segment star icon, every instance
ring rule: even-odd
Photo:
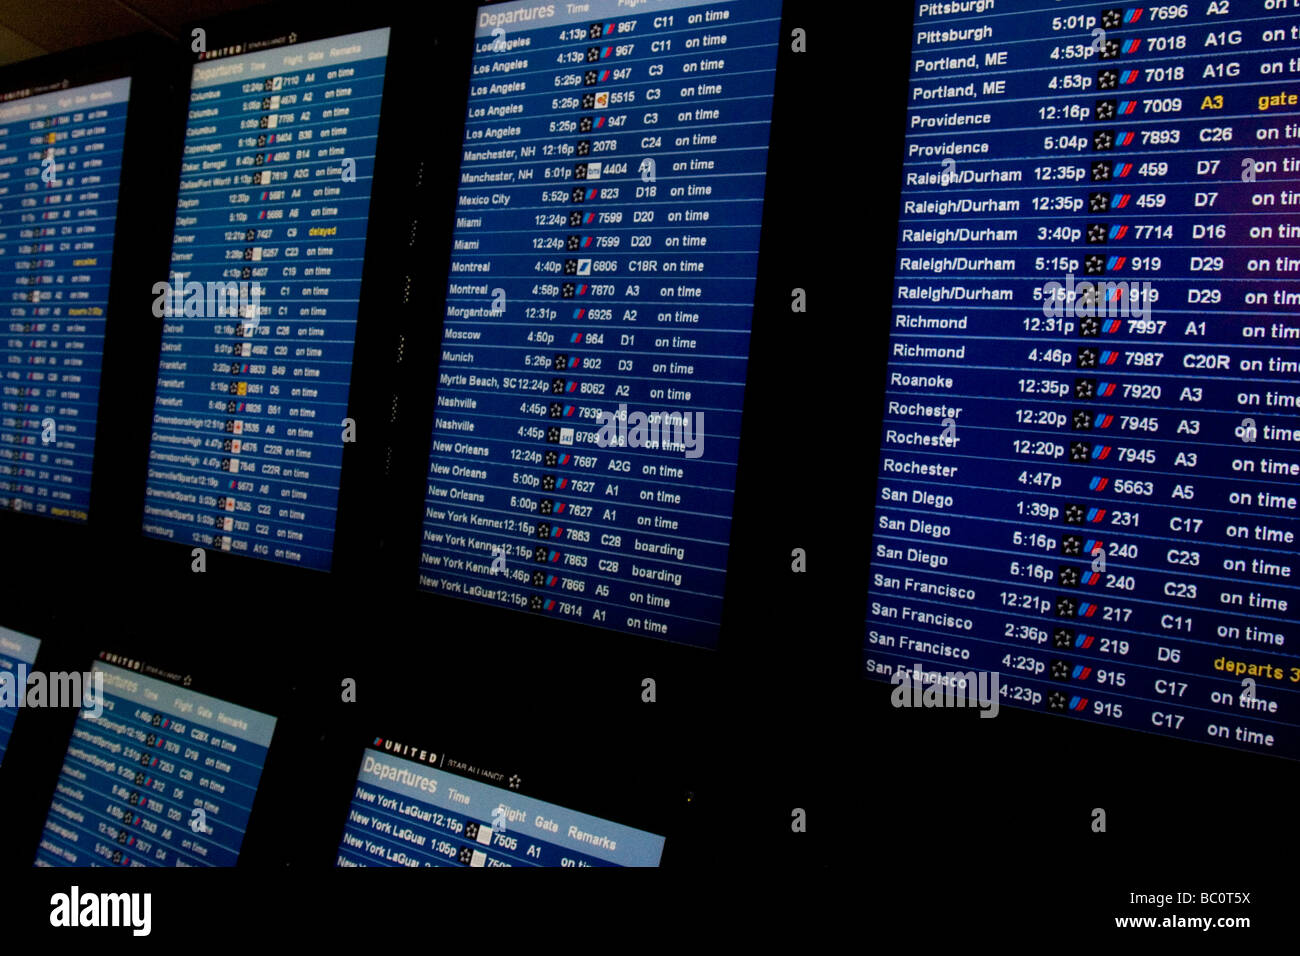
[[[518,790],[521,783],[521,778],[517,775],[512,775],[508,780],[508,787],[513,790]]]
[[[1107,151],[1113,149],[1115,140],[1115,134],[1113,130],[1099,130],[1094,133],[1093,140],[1093,151]]]
[[[1075,636],[1074,632],[1066,628],[1056,628],[1053,633],[1053,642],[1055,647],[1059,649],[1070,649],[1073,645]]]
[[[1117,109],[1117,101],[1113,100],[1098,100],[1095,105],[1095,119],[1099,121],[1108,121],[1115,117]]]
[[[1110,203],[1110,194],[1103,192],[1095,192],[1089,194],[1089,210],[1094,213],[1103,212],[1109,209]],[[1107,165],[1103,163],[1102,166]]]
[[[1050,675],[1053,680],[1061,681],[1069,679],[1072,670],[1071,666],[1068,662],[1061,660],[1052,660],[1050,667]]]

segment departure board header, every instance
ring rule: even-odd
[[[658,866],[665,838],[513,792],[511,779],[503,788],[367,747],[364,755],[337,860],[339,866]]]
[[[707,14],[692,15],[683,21],[682,26],[725,22],[740,13],[734,0],[626,0],[597,0],[581,3],[539,3],[520,0],[520,2],[480,7],[478,16],[476,36],[493,36],[498,29],[530,30],[543,27],[590,22],[592,17],[623,17],[634,15],[640,23],[657,29],[670,24],[645,21],[646,16],[690,8],[708,6],[712,10]],[[503,43],[510,44],[509,36],[504,36]],[[625,26],[622,31],[629,32],[633,29]],[[616,26],[610,35],[620,29]]]
[[[223,85],[232,81],[251,78],[259,79],[271,74],[296,71],[305,67],[336,66],[388,55],[389,28],[382,28],[331,39],[292,44],[271,50],[248,53],[208,63],[198,63],[193,68],[191,90]]]

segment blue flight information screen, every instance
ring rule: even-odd
[[[3,763],[4,755],[11,737],[19,706],[27,687],[27,678],[41,643],[39,639],[0,626],[0,763]]]
[[[1300,190],[1300,95],[1295,14],[1263,2],[1122,7],[1099,4],[977,0],[916,4],[882,446],[880,451],[864,662],[867,675],[897,681],[901,671],[989,672],[1000,676],[1000,703],[1260,753],[1300,758],[1300,631],[1297,627],[1297,478],[1300,474]]]
[[[3,367],[0,389],[0,508],[85,522],[88,514],[117,205],[130,82],[129,77],[41,93],[8,90],[0,103],[0,290],[4,335],[0,348]]]
[[[155,313],[165,316],[148,467],[144,531],[149,536],[321,570],[331,567],[350,380],[389,32],[387,28],[199,62],[193,70],[169,283],[155,285]]]
[[[623,866],[659,866],[665,838],[519,794],[520,779],[460,763],[446,754],[423,750],[380,737],[365,750],[336,861],[336,866],[475,867],[530,866],[550,867]]]
[[[233,866],[237,859],[276,722],[275,718],[137,672],[138,662],[121,659],[121,665],[97,662],[92,673],[103,673],[103,694],[79,714],[55,791],[36,858],[36,866],[205,867]]]
[[[480,7],[474,43],[427,485],[419,583],[427,590],[700,646],[717,644],[732,516],[740,419],[751,328],[780,16],[780,0],[733,2],[662,0],[632,10],[611,0],[580,5],[517,3]]]

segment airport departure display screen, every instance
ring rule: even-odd
[[[1000,675],[1000,703],[1268,754],[1300,758],[1300,631],[1296,627],[1300,377],[1299,86],[1294,82],[1300,39],[1294,14],[1259,2],[1148,6],[979,0],[916,5],[882,448],[880,453],[864,661],[867,674],[901,682],[900,668],[930,684],[948,673],[984,671]]]
[[[447,866],[480,867],[523,866],[560,867],[607,866],[659,866],[665,838],[517,793],[519,778],[458,764],[446,755],[379,738],[364,754],[335,865],[340,866]],[[484,776],[500,777],[498,783],[485,782]]]
[[[610,0],[577,5],[516,3],[479,8],[439,364],[419,580],[423,589],[700,646],[717,644],[732,513],[739,430],[752,315],[780,16],[780,2],[658,2],[634,9]]]
[[[123,661],[124,666],[96,661],[94,671],[103,673],[102,714],[94,715],[94,706],[81,709],[48,813],[36,860],[38,866],[174,867],[235,865],[276,721],[273,717],[191,691],[187,687],[138,673],[138,662]]]
[[[118,196],[130,82],[129,77],[28,95],[29,90],[3,92],[0,104],[0,294],[3,298],[2,385],[0,392],[0,508],[85,522],[88,512]]]
[[[207,60],[194,65],[168,287],[156,286],[155,312],[165,316],[149,458],[144,533],[154,537],[322,570],[331,568],[346,415],[389,32],[387,28]]]
[[[41,643],[39,639],[0,626],[0,762],[2,764],[18,712],[19,701],[23,699],[27,686],[27,678]]]

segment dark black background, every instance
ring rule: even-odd
[[[729,900],[789,894],[780,915],[803,919],[794,895],[834,888],[821,904],[863,931],[898,921],[934,933],[1071,932],[1100,931],[1114,915],[1155,912],[1127,905],[1128,893],[1250,889],[1252,905],[1216,910],[1277,926],[1296,885],[1298,763],[1005,708],[994,721],[966,712],[894,710],[886,684],[858,680],[889,319],[910,45],[910,7],[789,3],[785,6],[721,646],[708,651],[417,592],[419,534],[474,12],[464,1],[398,9],[275,5],[204,25],[210,48],[293,30],[304,40],[393,23],[349,415],[357,421],[358,443],[346,446],[335,567],[328,575],[209,551],[206,574],[192,574],[189,547],[143,539],[139,530],[161,321],[151,316],[152,283],[166,278],[190,61],[186,50],[129,45],[0,71],[0,89],[22,85],[33,72],[73,77],[121,75],[124,60],[143,81],[133,87],[89,525],[0,513],[0,624],[43,638],[39,668],[83,670],[100,650],[127,654],[193,678],[195,689],[275,715],[279,720],[238,868],[220,875],[76,874],[83,888],[153,890],[156,939],[193,931],[186,903],[197,893],[238,915],[294,913],[293,930],[335,932],[339,910],[381,900],[414,906],[430,892],[467,902],[475,892],[425,878],[330,872],[364,744],[378,735],[447,751],[521,775],[528,793],[668,836],[664,862],[677,876],[627,885],[632,898],[594,900],[669,920],[685,898],[721,919]],[[0,868],[33,897],[21,922],[44,925],[50,893],[68,888],[69,875],[28,872],[74,717],[71,712],[23,711],[0,773]],[[741,904],[740,921],[759,928],[770,912]],[[1092,808],[1107,810],[1107,833],[1090,831]],[[807,290],[808,312],[790,312],[793,288]],[[806,549],[807,573],[791,572],[792,548]],[[793,28],[807,30],[807,53],[791,52]],[[357,681],[357,703],[341,702],[343,679]],[[807,811],[807,833],[791,831],[793,809]],[[643,678],[656,679],[657,702],[642,702]]]

